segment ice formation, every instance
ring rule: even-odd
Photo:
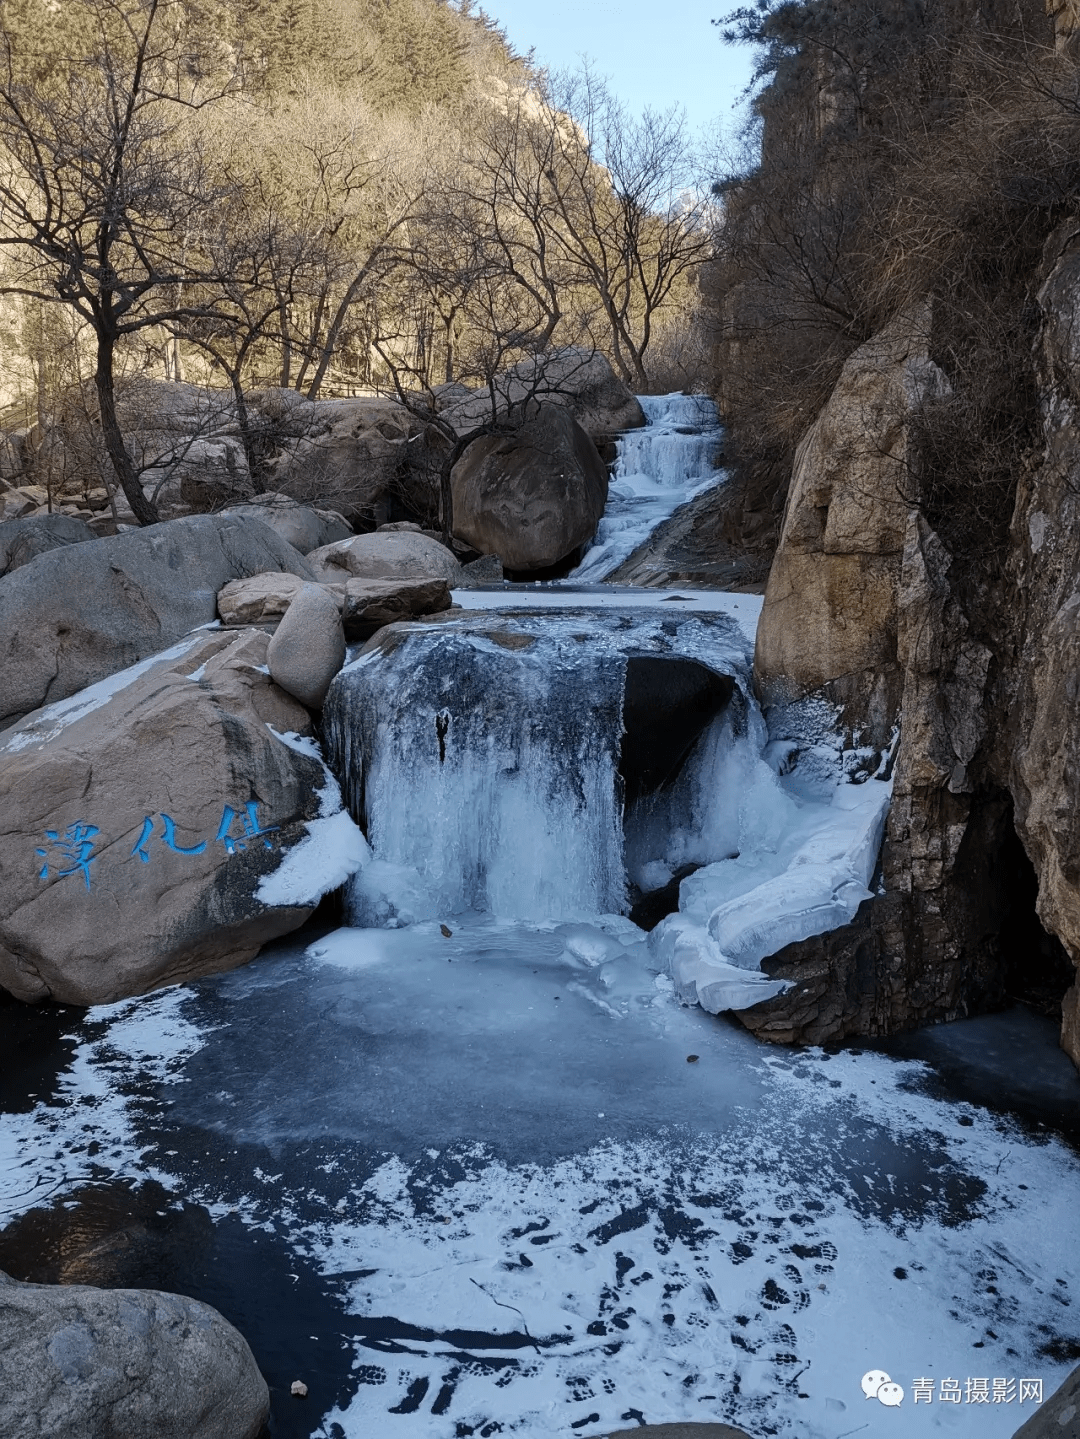
[[[705,396],[677,394],[639,397],[647,422],[646,427],[625,433],[618,440],[618,455],[611,482],[607,506],[594,539],[570,580],[602,580],[621,564],[649,535],[681,505],[726,478],[717,465],[722,433],[715,404]]]
[[[847,923],[870,893],[890,789],[878,779],[846,784],[836,750],[833,780],[808,797],[770,766],[768,734],[750,688],[751,649],[735,618],[720,612],[601,606],[568,598],[564,609],[481,611],[386,630],[336,679],[325,709],[325,728],[331,759],[372,850],[351,884],[350,915],[356,925],[393,928],[478,911],[532,923],[628,912],[628,893],[660,890],[682,875],[679,912],[663,921],[648,940],[657,964],[670,974],[681,996],[714,1012],[756,1004],[785,988],[760,973],[760,961],[788,943]]]

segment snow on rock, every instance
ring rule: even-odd
[[[318,791],[319,811],[318,816],[305,822],[307,836],[286,853],[276,870],[262,878],[255,897],[265,905],[288,906],[315,904],[325,895],[345,884],[371,857],[371,851],[362,833],[344,807],[338,783],[324,762],[316,740],[293,733],[279,732],[268,726],[276,738],[292,750],[318,761],[324,773],[324,783]]]

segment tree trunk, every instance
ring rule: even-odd
[[[134,516],[141,526],[159,523],[159,515],[156,507],[145,495],[129,454],[126,449],[116,414],[114,382],[114,358],[115,342],[110,336],[98,334],[95,380],[99,406],[100,422],[107,451],[117,478]]]
[[[265,492],[266,487],[261,478],[261,460],[257,453],[251,429],[249,413],[239,373],[229,370],[229,378],[233,391],[237,409],[238,425],[248,467],[249,475],[254,493],[259,494]]]
[[[290,387],[291,379],[292,349],[287,302],[282,298],[279,305],[282,352],[282,361],[280,381],[281,388],[286,389]]]

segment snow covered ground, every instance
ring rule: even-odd
[[[247,969],[89,1013],[57,1086],[0,1126],[0,1211],[7,1220],[44,1201],[61,1206],[89,1182],[157,1180],[177,1205],[205,1203],[218,1226],[287,1245],[298,1277],[313,1263],[334,1303],[297,1350],[268,1365],[281,1431],[353,1439],[457,1439],[463,1435],[596,1436],[640,1422],[730,1420],[756,1436],[1007,1439],[1033,1405],[940,1401],[942,1381],[1039,1379],[1048,1394],[1080,1353],[1079,1157],[1057,1138],[935,1090],[929,1066],[875,1054],[765,1051],[738,1027],[681,1004],[625,919],[533,926],[477,917],[392,931],[340,930],[308,945],[280,943]],[[863,1398],[861,1377],[882,1368],[907,1391],[898,1409]],[[246,1326],[259,1354],[288,1316],[284,1311],[249,1312]],[[1080,1081],[1049,1039],[1039,1061],[1062,1069],[1055,1082],[1080,1099]],[[1010,1058],[1006,1015],[995,1020],[1002,1065],[1032,1066],[1030,1039]],[[302,1421],[286,1390],[294,1377],[312,1384]],[[323,1349],[347,1376],[336,1387],[316,1372]],[[935,1402],[914,1404],[913,1380],[933,1380]]]
[[[677,394],[638,397],[647,418],[647,427],[622,434],[618,440],[618,457],[610,484],[608,502],[596,534],[579,565],[569,577],[570,583],[601,580],[612,572],[680,506],[727,478],[717,465],[722,433],[715,404],[705,396]]]

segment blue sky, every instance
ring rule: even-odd
[[[523,53],[534,47],[537,62],[556,68],[574,67],[585,54],[625,102],[638,112],[645,105],[663,109],[673,103],[681,103],[694,127],[721,119],[728,130],[737,122],[732,107],[751,75],[751,55],[747,49],[725,46],[712,20],[736,7],[733,0],[563,0],[479,0],[483,9],[500,23],[515,48]]]

